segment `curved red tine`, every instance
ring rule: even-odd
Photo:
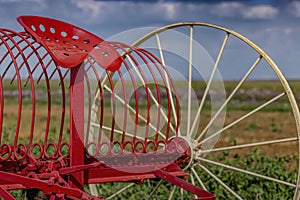
[[[12,155],[12,147],[10,145],[5,143],[5,144],[0,145],[0,161],[6,161],[10,159],[11,159]]]
[[[0,60],[4,67],[0,82],[0,104],[5,107],[5,91],[2,84],[6,83],[5,78],[11,79],[11,83],[18,85],[18,112],[16,128],[16,134],[13,145],[1,140],[3,127],[3,115],[0,119],[0,161],[10,161],[20,164],[9,167],[0,166],[0,170],[9,170],[29,178],[42,179],[52,184],[54,176],[58,184],[65,184],[68,188],[77,187],[81,190],[85,184],[103,182],[102,177],[89,172],[98,172],[98,170],[107,169],[117,167],[123,171],[135,167],[150,168],[170,164],[170,159],[154,159],[158,156],[170,154],[180,155],[180,159],[174,161],[174,167],[181,167],[188,152],[184,150],[189,147],[185,140],[177,140],[179,121],[176,117],[180,112],[178,97],[173,81],[167,69],[157,57],[146,50],[116,42],[107,42],[96,37],[96,42],[83,36],[93,37],[83,30],[63,22],[46,18],[30,16],[18,18],[28,28],[28,32],[18,33],[0,29],[4,34],[0,35],[0,46],[7,48]],[[27,99],[29,88],[32,92],[29,98],[32,102],[31,111],[31,128],[24,126],[20,130],[20,122],[29,121],[28,117],[22,113],[26,113],[27,101],[21,101]],[[85,172],[79,170],[77,175],[72,175],[75,181],[68,178],[69,174],[61,178],[60,169],[78,167],[88,172],[89,177],[85,178]],[[77,105],[79,108],[77,113],[83,118],[76,122],[70,121]],[[103,178],[109,182],[119,180],[112,172]],[[74,87],[74,80],[80,68],[80,87]],[[144,179],[131,175],[124,181],[137,181],[142,183]],[[38,188],[31,185],[25,184],[23,189]],[[94,162],[101,162],[101,168],[96,169]],[[84,96],[86,101],[72,101]],[[0,118],[6,110],[0,107]],[[59,87],[52,87],[52,83],[59,83]],[[146,179],[153,179],[147,176],[151,173],[146,172]],[[46,102],[39,106],[39,100]],[[83,31],[82,35],[73,31]],[[75,95],[71,93],[75,91],[81,91]],[[61,104],[61,111],[58,107],[57,103]],[[86,93],[81,93],[84,86]],[[35,109],[43,114],[36,114]],[[29,135],[29,140],[22,140]],[[73,55],[75,59],[69,60]],[[55,128],[60,125],[60,130]],[[168,136],[171,129],[172,135]]]
[[[110,85],[112,102],[112,114],[111,118],[112,118],[111,126],[111,130],[110,141],[113,142],[114,138],[115,123],[116,109],[116,97],[114,88],[114,84],[112,79],[112,75],[111,77],[110,73],[107,73],[108,81]]]
[[[4,112],[3,114],[4,108],[4,97],[3,84],[3,80],[1,76],[0,79],[0,145],[2,142],[2,134],[3,124],[3,120]]]
[[[123,76],[123,74],[119,71],[121,70],[118,70],[119,78],[120,76],[123,92],[125,106],[126,105],[128,104],[127,99],[127,95],[128,97],[127,93],[125,83]],[[124,117],[123,121],[123,125],[122,132],[123,130],[122,139],[122,144],[124,148],[125,137],[126,133],[126,129],[127,117]],[[124,116],[127,116],[127,109],[124,105],[123,113],[124,111]]]
[[[180,107],[178,95],[177,90],[175,86],[174,80],[173,80],[171,75],[170,73],[159,59],[154,55],[150,52],[140,48],[137,50],[140,51],[145,55],[151,60],[151,62],[155,63],[155,66],[157,66],[157,64],[162,67],[162,71],[167,74],[167,78],[169,79],[171,88],[174,90],[174,92],[173,90],[175,100],[176,108],[175,107],[177,119],[175,130],[176,132],[176,137],[177,135],[179,130],[180,122]],[[166,85],[167,85],[165,81],[167,81],[163,78],[165,86]],[[170,98],[168,94],[168,96],[168,103],[171,103],[169,102]],[[166,86],[167,94],[169,89],[168,87],[167,87]],[[163,76],[160,69],[159,72],[161,74],[162,78]]]
[[[92,109],[92,98],[90,82],[89,77],[87,74],[87,73],[90,68],[90,66],[88,70],[87,68],[86,71],[84,75],[85,81],[86,86],[87,90],[88,106],[87,107],[88,111],[87,116],[87,123],[86,127],[85,146],[87,146],[89,141],[91,119],[92,111],[91,113]]]
[[[98,136],[98,150],[100,147],[100,143],[102,134],[102,130],[104,118],[104,105],[103,90],[101,85],[101,81],[98,73],[97,72],[96,68],[94,64],[91,59],[88,59],[88,62],[91,67],[94,74],[96,78],[97,83],[99,91],[99,95],[100,96],[96,97],[96,101],[99,99],[99,102],[95,102],[97,104],[99,104],[100,108],[99,124],[100,126]]]
[[[120,56],[116,50],[110,45],[102,39],[91,33],[85,30],[70,24],[57,20],[49,18],[37,16],[21,16],[17,18],[19,23],[23,26],[26,31],[30,33],[33,37],[47,49],[57,64],[63,67],[67,68],[71,68],[76,66],[83,62],[90,54],[98,62],[100,66],[109,71],[116,71],[121,65],[121,61]]]
[[[160,105],[161,107],[160,91],[157,80],[158,76],[154,73],[153,69],[156,69],[163,81],[165,86],[167,86],[166,78],[171,82],[170,84],[171,88],[165,87],[168,102],[167,107],[167,124],[165,134],[167,142],[169,136],[169,132],[172,125],[171,122],[171,102],[170,89],[173,88],[175,96],[176,115],[179,116],[179,109],[180,109],[176,91],[175,86],[171,77],[167,70],[159,60],[152,54],[145,50],[138,48],[129,46],[125,44],[117,42],[112,43],[124,51],[132,60],[137,67],[137,69],[141,75],[142,78],[144,73],[140,67],[142,65],[148,67],[149,73],[152,77],[156,87],[158,108],[156,139],[154,140],[158,141],[158,130],[159,126],[158,126],[160,119]],[[178,117],[175,128],[175,133],[178,137],[179,117]],[[147,86],[147,82],[144,76],[144,79],[146,92],[148,91]],[[142,63],[135,61],[135,57],[139,57]],[[147,130],[146,129],[145,138],[145,143],[148,139]],[[150,102],[148,101],[147,105],[150,106]],[[138,100],[136,100],[136,104],[138,104]],[[130,55],[135,52],[135,55]],[[146,117],[149,119],[150,116]],[[138,113],[138,110],[135,111]],[[166,75],[163,74],[166,73]],[[149,111],[149,106],[148,108]]]
[[[175,95],[176,113],[177,119],[175,129],[176,136],[178,136],[178,133],[180,121],[180,108],[179,103],[178,96],[174,82],[168,71],[165,67],[161,62],[161,61],[157,59],[154,55],[149,52],[139,48],[138,47],[137,51],[141,52],[144,56],[148,58],[154,65],[155,66],[164,82],[164,85],[167,86],[168,85],[166,81],[167,78],[170,82],[171,88],[165,87],[166,91],[168,103],[168,123],[166,133],[166,140],[168,140],[169,134],[169,130],[171,126],[171,121],[169,121],[171,113],[171,96],[169,91],[172,88]],[[167,73],[167,77],[164,77],[163,73]],[[162,68],[161,70],[159,67],[159,66]]]
[[[21,121],[22,101],[22,92],[21,77],[20,73],[18,70],[18,65],[15,59],[13,59],[13,66],[15,69],[17,76],[18,94],[18,102],[17,119],[15,131],[14,144],[14,151],[17,147],[17,142],[19,137],[19,133]],[[0,35],[0,41],[1,39],[4,43],[3,44],[9,53],[8,55],[12,58],[14,58],[14,56],[12,50],[9,45],[8,42],[7,43],[2,35]],[[0,31],[0,32],[10,39],[11,41],[11,37],[9,34],[5,34],[5,32],[1,30]]]

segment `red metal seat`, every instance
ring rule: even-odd
[[[53,19],[37,16],[21,16],[16,19],[24,27],[26,31],[32,35],[36,40],[44,46],[51,55],[57,64],[64,67],[70,68],[76,66],[80,64],[90,55],[97,60],[101,67],[110,71],[116,71],[121,65],[121,60],[120,56],[114,48],[110,44],[106,42],[102,39],[95,35],[71,24]]]

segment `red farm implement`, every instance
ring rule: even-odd
[[[248,168],[244,165],[229,165],[229,160],[235,158],[221,159],[223,151],[247,149],[259,146],[277,145],[281,148],[290,143],[294,150],[298,150],[299,113],[294,97],[285,79],[275,64],[260,48],[244,37],[228,29],[204,23],[185,23],[175,24],[152,31],[131,45],[118,42],[106,41],[82,29],[61,21],[37,16],[22,16],[17,19],[26,32],[17,32],[6,29],[0,29],[0,60],[1,66],[0,97],[0,196],[4,199],[103,199],[122,198],[157,199],[215,199],[214,190],[210,188],[213,180],[226,191],[220,198],[224,196],[241,199],[246,198],[234,188],[239,184],[232,182],[228,183],[220,177],[222,169],[255,179],[284,187],[292,198],[298,199],[298,162],[293,165],[294,172],[291,180],[281,178]],[[292,113],[291,118],[295,128],[288,135],[248,141],[244,140],[228,146],[222,139],[221,135],[243,121],[284,98]],[[260,62],[275,74],[282,91],[254,108],[231,121],[226,121],[224,111],[234,97]],[[210,89],[222,82],[217,78],[218,66],[230,36],[250,47],[256,56],[255,61],[233,88],[229,95],[225,95],[222,102],[222,94]],[[194,33],[199,26],[223,32],[225,36],[215,62],[207,63],[209,69],[208,76],[197,70],[197,50],[204,52],[192,41],[197,37]],[[187,27],[189,31],[188,37],[179,42],[179,46],[167,40],[161,43],[166,32]],[[200,115],[207,115],[207,110],[213,110],[209,121],[200,121]],[[187,58],[185,62],[169,58],[174,54]],[[195,84],[204,84],[203,92],[199,95],[195,89],[203,87]],[[186,83],[182,83],[185,78],[178,76],[177,71],[186,74]],[[156,41],[156,47],[144,45],[152,40]],[[112,194],[103,193],[108,183]],[[145,196],[134,196],[137,191],[143,192]],[[18,197],[13,191],[13,190],[21,191]],[[257,198],[263,194],[253,192]],[[171,60],[170,68],[166,63]],[[226,90],[223,83],[221,89]],[[182,44],[186,39],[187,45]],[[201,80],[196,77],[203,76]]]

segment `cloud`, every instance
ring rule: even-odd
[[[102,9],[101,2],[96,2],[92,0],[87,0],[83,1],[77,0],[71,0],[71,4],[72,3],[78,8],[84,12],[82,13],[89,13],[92,18],[98,17],[102,12],[106,12],[104,11],[106,10]]]
[[[166,16],[168,19],[174,19],[172,18],[176,17],[177,9],[179,8],[179,4],[177,3],[160,3],[161,7],[162,5],[163,10],[165,10]]]
[[[300,2],[298,1],[294,1],[290,3],[288,7],[288,9],[293,16],[299,18],[300,18]]]
[[[44,0],[0,0],[0,3],[40,3],[44,2]]]
[[[242,3],[236,2],[221,2],[223,3],[216,4],[212,7],[211,12],[212,14],[223,17],[233,17],[239,15],[241,15],[240,14],[244,8],[244,5]]]
[[[276,17],[279,12],[278,9],[273,6],[269,5],[257,5],[253,6],[244,4],[245,3],[237,2],[221,2],[221,3],[213,5],[211,9],[212,10],[212,14],[222,17],[232,18],[235,17],[241,17],[244,19],[272,19]]]
[[[84,1],[80,0],[71,0],[71,4],[79,10],[79,14],[84,15],[84,18],[89,24],[96,23],[98,24],[102,22],[108,24],[108,22],[112,23],[115,21],[124,22],[124,24],[133,24],[131,23],[140,24],[143,22],[156,21],[160,20],[161,22],[166,21],[173,20],[181,16],[181,10],[186,10],[186,7],[190,4],[184,4],[176,2],[175,3],[169,2],[159,2],[151,3],[143,1],[139,2],[129,1],[100,1],[88,0]]]
[[[0,3],[11,3],[20,2],[23,0],[0,0]]]
[[[243,14],[244,18],[249,19],[273,19],[278,13],[278,9],[269,5],[257,5],[259,6],[254,6],[247,9],[245,11]]]

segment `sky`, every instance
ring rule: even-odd
[[[266,51],[277,64],[288,79],[300,79],[300,1],[278,0],[200,0],[136,0],[138,1],[128,0],[102,1],[98,0],[0,0],[0,27],[3,27],[15,30],[22,30],[14,18],[20,15],[39,15],[59,19],[76,25],[88,30],[105,39],[120,32],[135,28],[154,26],[159,27],[177,22],[188,21],[197,21],[210,23],[220,25],[234,30],[244,35],[253,41]]]

